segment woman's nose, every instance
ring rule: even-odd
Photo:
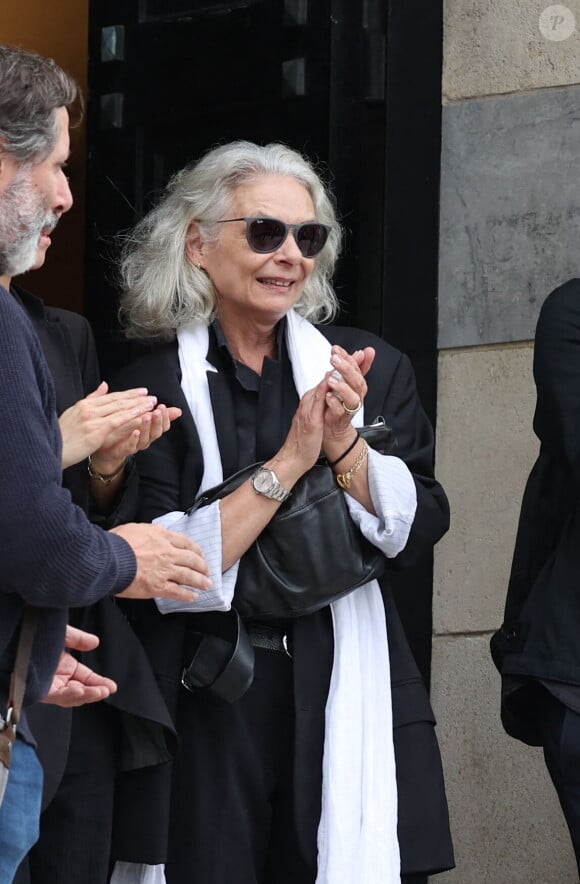
[[[294,262],[301,260],[303,257],[295,237],[295,229],[291,227],[284,241],[277,251],[277,254],[281,259],[290,260]]]

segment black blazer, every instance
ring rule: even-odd
[[[537,393],[534,430],[540,441],[540,453],[528,479],[523,498],[507,595],[503,625],[491,639],[492,657],[502,675],[550,679],[580,686],[580,473],[580,279],[574,279],[554,290],[543,304],[536,329],[533,370]],[[540,735],[534,724],[534,711],[513,698],[503,697],[502,718],[508,733],[529,743],[540,744]]]
[[[175,732],[167,710],[152,673],[149,662],[140,643],[114,599],[105,598],[91,607],[71,611],[69,620],[76,626],[99,635],[101,642],[96,650],[82,656],[87,665],[117,682],[118,690],[106,702],[120,712],[123,726],[120,733],[148,731],[150,751],[137,756],[133,739],[122,740],[118,765],[125,768],[155,763],[168,758],[175,744]],[[14,292],[28,314],[39,338],[55,385],[57,410],[59,414],[97,387],[100,380],[96,349],[90,325],[82,316],[62,309],[46,307],[38,298],[15,286]],[[29,709],[29,722],[38,744],[38,752],[45,774],[43,805],[50,803],[62,779],[69,748],[73,710],[39,704]],[[136,470],[129,471],[125,488],[114,511],[106,519],[91,510],[86,461],[64,470],[63,485],[70,490],[73,501],[89,514],[92,521],[106,528],[135,519],[138,492],[138,478]]]
[[[425,688],[409,649],[386,579],[382,586],[388,625],[395,733],[402,737],[396,742],[398,783],[413,784],[413,794],[399,804],[399,831],[403,868],[406,873],[435,871],[454,866],[438,750],[433,755],[433,714]],[[413,372],[407,358],[374,335],[353,329],[321,326],[324,336],[351,351],[372,345],[378,353],[367,379],[369,391],[365,404],[365,418],[368,423],[381,414],[394,431],[398,442],[397,453],[408,465],[417,485],[418,504],[416,517],[406,549],[388,565],[393,568],[407,567],[429,552],[448,528],[449,512],[446,496],[433,475],[433,432],[417,397]],[[154,447],[138,456],[141,490],[140,518],[150,520],[166,512],[186,509],[200,485],[203,465],[200,441],[180,385],[181,376],[176,342],[159,345],[121,373],[114,386],[145,385],[165,403],[183,408],[183,416]],[[321,778],[314,784],[300,761],[321,756],[324,731],[324,710],[333,657],[333,640],[329,613],[327,609],[294,621],[296,713],[296,760],[295,775],[299,837],[308,839],[320,814]],[[117,806],[124,810],[115,827],[118,839],[114,858],[138,862],[163,862],[164,846],[158,838],[167,811],[170,770],[147,773],[147,778],[131,776],[120,791]],[[197,615],[165,615],[163,631],[155,605],[129,604],[126,609],[149,654],[170,709],[176,709],[183,655],[185,624]],[[219,373],[209,372],[208,377],[224,476],[234,473],[238,466],[233,406],[226,381]],[[142,822],[132,833],[126,825],[145,787],[152,789],[147,806],[163,808],[144,836]],[[424,744],[404,740],[404,727],[414,722],[428,722]],[[421,755],[434,760],[420,783],[416,782],[417,761]],[[150,850],[146,857],[143,852],[144,840]]]

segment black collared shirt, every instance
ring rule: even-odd
[[[209,329],[208,362],[227,378],[233,404],[237,446],[237,470],[256,462],[268,460],[280,449],[288,433],[293,416],[298,406],[299,398],[294,385],[292,370],[285,339],[286,318],[279,323],[276,337],[277,359],[264,358],[261,375],[234,358],[218,320],[214,320]],[[269,620],[267,626],[289,630],[286,623]]]
[[[294,385],[291,365],[286,346],[285,335],[286,318],[279,323],[276,337],[277,359],[264,358],[261,375],[234,358],[218,320],[214,320],[209,329],[208,361],[227,378],[233,402],[238,455],[236,468],[240,469],[252,463],[269,459],[280,449],[288,433],[292,419],[298,405],[299,398]]]

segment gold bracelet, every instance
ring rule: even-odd
[[[346,473],[336,475],[336,479],[340,487],[346,490],[350,488],[352,477],[359,471],[366,461],[368,456],[368,443],[363,438],[363,446],[359,455],[350,469]]]
[[[127,464],[128,458],[126,458],[121,466],[114,472],[110,474],[102,474],[93,467],[91,454],[88,458],[88,473],[91,478],[99,481],[106,486],[110,485],[110,484],[124,472]]]

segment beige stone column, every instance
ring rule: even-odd
[[[541,752],[511,739],[503,731],[499,717],[500,680],[489,655],[489,638],[501,620],[522,489],[539,447],[530,430],[535,398],[531,375],[532,346],[527,344],[472,348],[445,351],[440,355],[437,472],[450,497],[453,528],[436,550],[432,694],[445,770],[458,869],[432,880],[459,884],[572,884],[578,880],[572,851],[553,787],[544,768]]]
[[[499,721],[500,681],[490,658],[489,639],[501,621],[523,487],[539,446],[531,428],[536,396],[532,378],[533,332],[541,303],[552,287],[580,272],[580,164],[580,139],[575,129],[580,123],[580,0],[566,0],[565,5],[535,0],[445,0],[443,147],[441,220],[440,341],[436,473],[450,495],[452,530],[437,547],[435,561],[432,693],[444,763],[458,868],[432,880],[454,884],[567,884],[579,881],[572,849],[555,793],[544,768],[542,753],[506,736]]]

